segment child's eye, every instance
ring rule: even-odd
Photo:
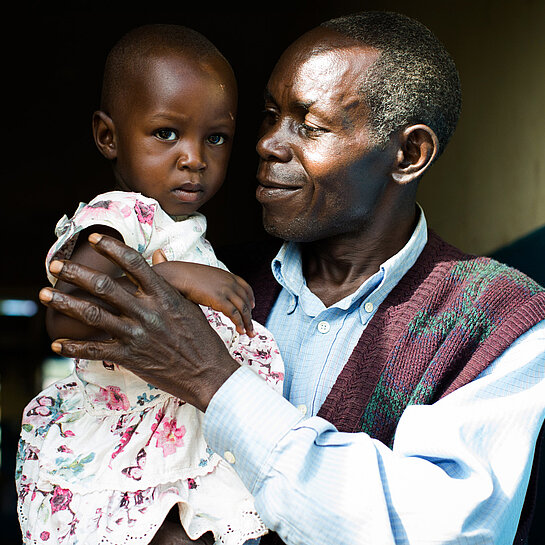
[[[216,146],[224,144],[226,140],[225,136],[219,134],[215,134],[208,137],[208,142],[213,145]]]
[[[159,140],[170,141],[175,141],[178,137],[177,133],[175,130],[166,128],[162,128],[155,131],[154,134]]]

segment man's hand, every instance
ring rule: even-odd
[[[214,267],[196,263],[180,261],[168,261],[161,250],[157,250],[153,255],[153,269],[186,297],[193,302],[210,307],[226,315],[235,325],[238,333],[254,336],[251,311],[255,303],[253,292],[251,288],[244,279],[228,271]]]
[[[52,343],[52,349],[61,356],[114,362],[124,366],[148,382],[204,411],[215,392],[239,366],[230,356],[221,339],[212,329],[198,306],[189,301],[149,267],[140,254],[114,238],[94,233],[88,238],[95,250],[117,264],[137,287],[136,293],[131,294],[112,278],[89,268],[69,261],[52,261],[50,271],[62,281],[73,284],[115,308],[118,315],[94,303],[48,288],[41,289],[40,300],[47,306],[89,325],[106,331],[112,338],[107,340],[83,341],[68,339],[58,339]]]

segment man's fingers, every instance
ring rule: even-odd
[[[152,265],[156,265],[160,263],[163,263],[168,261],[166,256],[163,250],[159,249],[155,251],[154,252],[152,256]]]
[[[92,327],[105,330],[111,335],[117,337],[121,337],[126,334],[127,325],[124,320],[105,309],[99,305],[72,295],[65,294],[57,290],[50,288],[45,288],[40,291],[39,295],[40,301],[49,307]]]
[[[121,349],[117,341],[112,340],[102,341],[76,341],[69,339],[56,339],[51,345],[52,350],[56,353],[64,357],[70,358],[96,360],[103,361],[110,361],[118,363],[122,363],[124,359]]]
[[[138,285],[142,292],[149,295],[164,294],[167,283],[149,266],[144,258],[135,250],[129,247],[122,242],[109,236],[93,233],[87,238],[97,252],[103,255],[119,266],[134,283]]]
[[[50,265],[50,271],[59,279],[78,287],[125,314],[129,314],[129,312],[136,305],[131,305],[132,299],[127,296],[127,291],[108,275],[97,271],[83,265],[69,261],[59,261],[55,260]],[[46,293],[49,288],[46,288],[41,292]],[[41,298],[42,302],[47,302],[42,296]],[[50,292],[59,293],[55,289]]]

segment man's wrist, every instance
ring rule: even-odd
[[[222,386],[240,366],[236,361],[230,357],[223,358],[223,361],[215,368],[209,372],[209,376],[202,381],[202,388],[200,398],[200,402],[198,408],[205,413],[213,397]]]

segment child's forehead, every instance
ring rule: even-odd
[[[148,90],[158,92],[163,91],[169,87],[178,87],[184,84],[194,89],[200,88],[204,93],[207,89],[220,85],[229,92],[235,92],[236,86],[229,65],[220,57],[212,57],[205,59],[200,59],[187,53],[164,53],[148,57],[138,71],[133,81],[135,89],[143,91]]]
[[[209,116],[229,119],[235,117],[237,104],[236,84],[233,76],[229,75],[230,67],[226,63],[205,61],[188,58],[178,55],[161,55],[150,59],[145,63],[140,62],[139,68],[133,67],[130,77],[125,80],[124,89],[115,101],[114,116],[118,123],[123,119],[151,118],[158,115],[183,116],[193,117],[193,110],[206,110]]]

